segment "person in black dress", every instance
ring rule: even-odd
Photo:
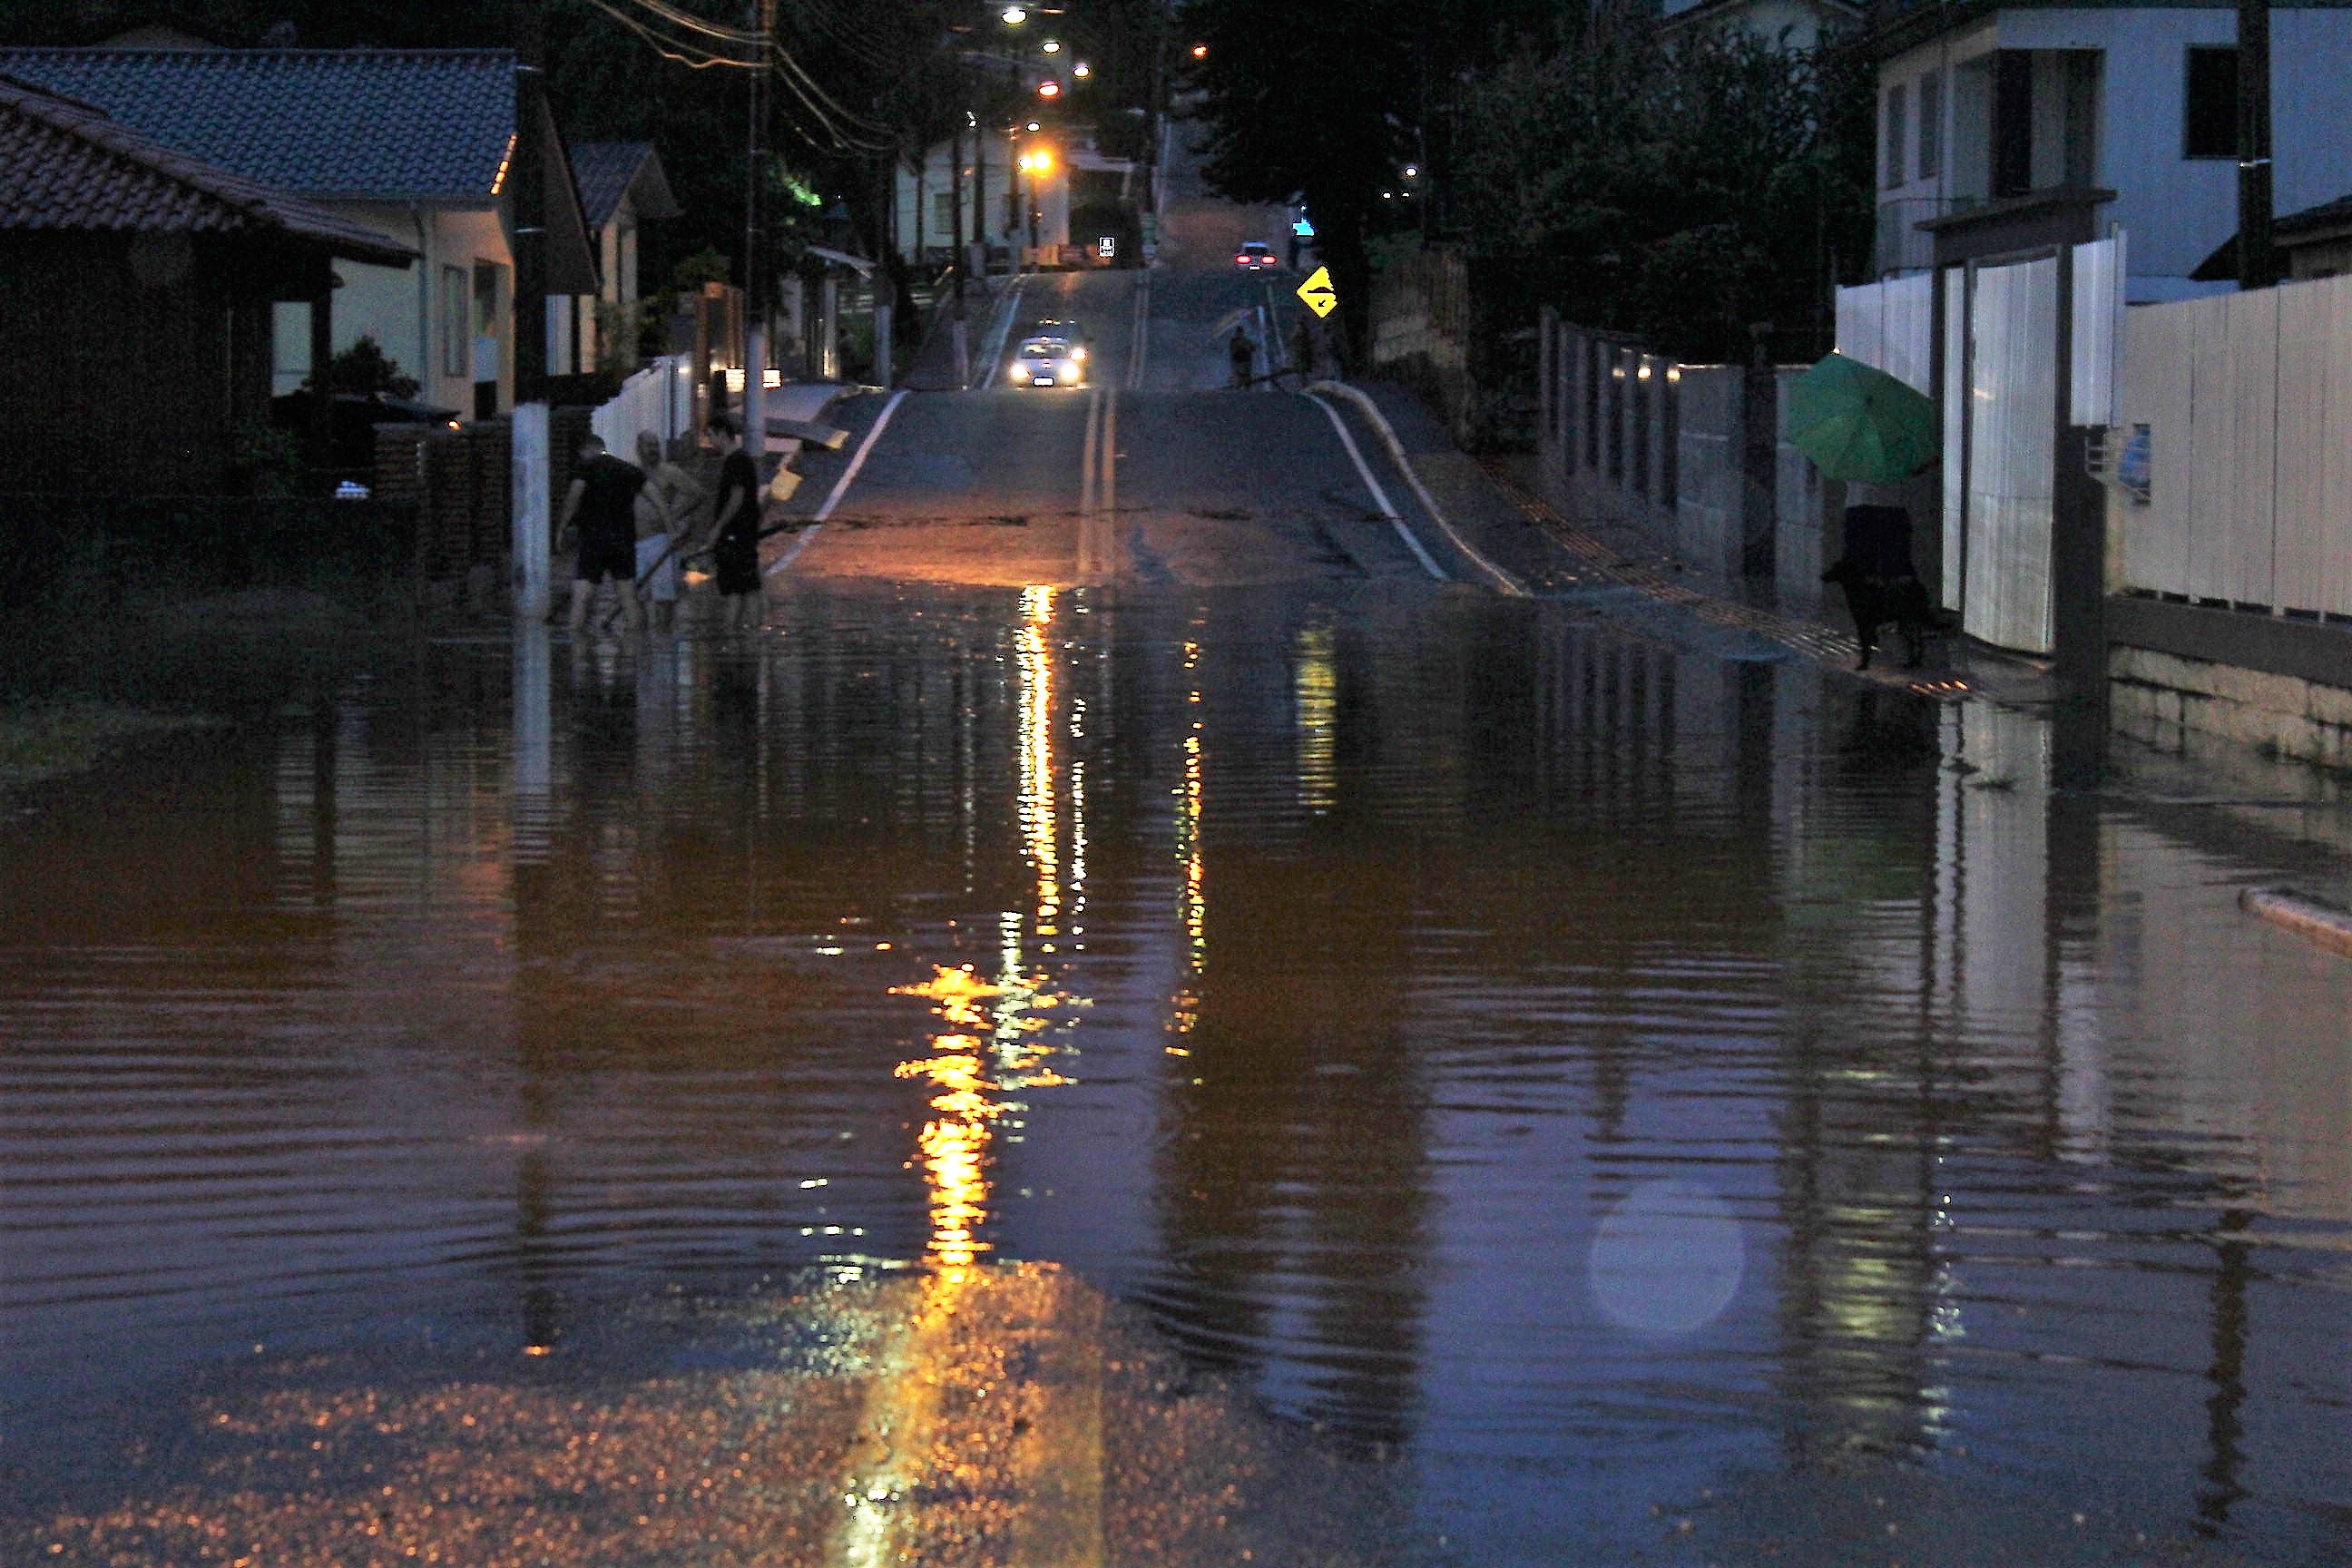
[[[568,540],[576,535],[574,581],[569,613],[569,627],[575,639],[583,632],[598,584],[609,579],[619,600],[627,629],[633,634],[643,632],[646,616],[635,589],[635,499],[647,481],[644,470],[607,452],[602,439],[591,434],[583,439],[563,509],[562,533]]]
[[[751,631],[760,626],[764,606],[763,585],[757,555],[761,510],[757,469],[731,417],[713,415],[705,427],[723,458],[715,497],[711,544],[717,590],[721,598],[720,625],[723,629]]]

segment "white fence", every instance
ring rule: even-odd
[[[591,427],[614,453],[631,458],[637,433],[651,430],[667,444],[673,437],[689,429],[696,407],[690,356],[670,355],[657,360],[625,381],[614,397],[593,412]]]
[[[2149,463],[2146,503],[2115,493],[2121,518],[2124,586],[2210,603],[2352,616],[2352,443],[2344,433],[2352,423],[2352,274],[2264,290],[2133,309],[2126,319],[2127,352],[2116,445],[2144,428]]]

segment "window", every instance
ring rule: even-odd
[[[1940,175],[1942,93],[1940,72],[1931,71],[1917,79],[1917,176],[1922,179],[1933,179]]]
[[[446,266],[442,268],[441,302],[442,374],[449,376],[468,375],[470,304],[466,270],[460,267]]]
[[[932,194],[932,216],[931,226],[940,237],[950,240],[957,224],[957,217],[953,192],[939,192]]]
[[[1889,187],[1902,184],[1906,179],[1906,131],[1908,104],[1905,84],[1897,83],[1886,88],[1884,110],[1884,155],[1882,164],[1882,184]]]
[[[2238,132],[2238,49],[2231,47],[2196,47],[2187,50],[2184,117],[2183,156],[2189,158],[2235,158]]]

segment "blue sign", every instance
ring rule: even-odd
[[[1293,222],[1292,229],[1295,236],[1304,238],[1314,237],[1316,232],[1313,226],[1309,220],[1303,216]]]

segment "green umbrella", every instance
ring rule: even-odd
[[[1789,386],[1786,427],[1789,441],[1814,461],[1827,479],[1889,484],[1911,477],[1937,459],[1940,453],[1934,406],[1930,399],[1889,374],[1832,352]]]

